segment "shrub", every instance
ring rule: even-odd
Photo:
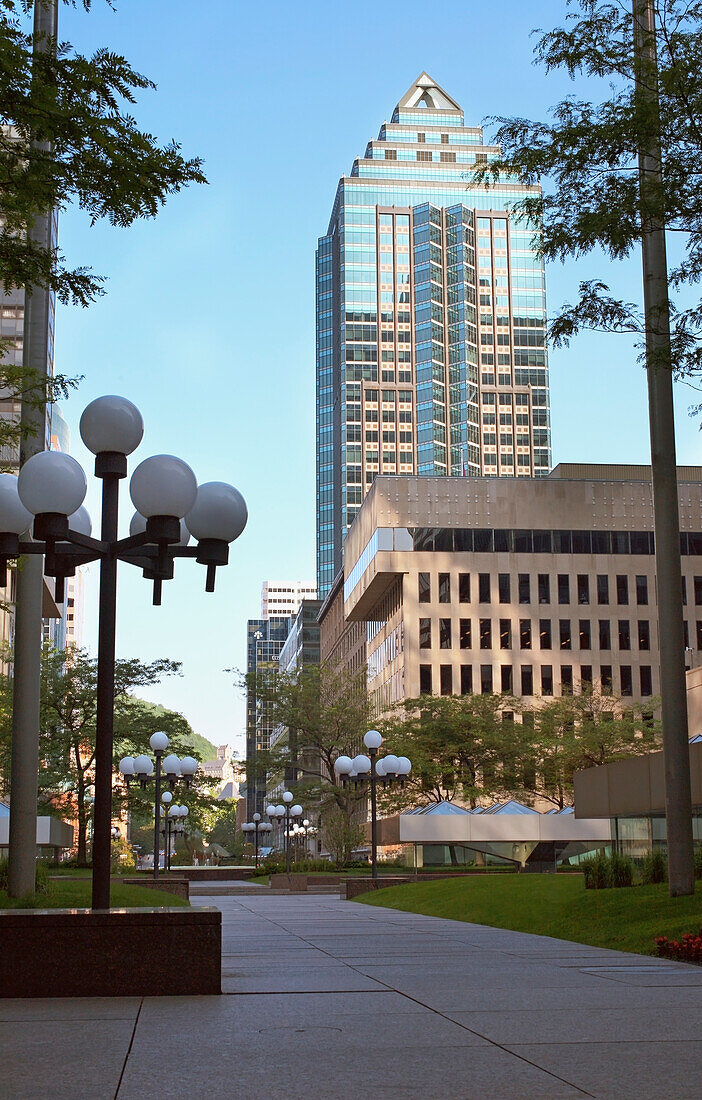
[[[702,879],[702,847],[695,848],[694,857],[694,871],[696,879]]]
[[[601,889],[615,887],[627,887],[632,885],[634,865],[631,860],[615,852],[609,857],[601,852],[594,857],[583,861],[580,865],[585,877],[585,889]]]
[[[642,883],[647,885],[666,882],[668,877],[667,872],[667,861],[663,853],[658,848],[645,856],[642,866]]]
[[[49,868],[45,862],[39,861],[36,865],[35,888],[34,894],[43,895],[49,893],[51,884],[49,877]],[[9,861],[6,856],[5,858],[0,859],[0,891],[6,892],[8,889]]]
[[[631,860],[615,852],[613,852],[610,858],[610,863],[612,871],[612,887],[630,887],[633,883],[634,864]]]
[[[663,958],[679,960],[702,965],[702,929],[696,933],[685,933],[680,940],[670,940],[665,936],[656,937],[655,942],[658,955]]]
[[[600,889],[607,888],[612,886],[612,871],[610,861],[601,851],[597,855],[581,862],[580,866],[584,874],[586,889]]]

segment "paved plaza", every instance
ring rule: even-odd
[[[214,904],[223,911],[223,997],[0,1001],[0,1097],[4,1100],[109,1100],[254,1097],[263,1093],[307,1098],[408,1097],[552,1100],[579,1097],[643,1100],[681,1100],[702,1095],[702,969],[550,939],[362,905],[327,896],[199,896],[195,904]]]

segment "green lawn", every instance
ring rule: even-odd
[[[602,890],[585,890],[583,880],[578,877],[533,874],[506,877],[446,879],[441,881],[413,883],[384,889],[358,897],[357,902],[555,937],[590,945],[644,954],[655,954],[654,938],[660,934],[676,939],[686,931],[698,931],[702,923],[702,883],[698,881],[695,896],[675,899],[669,898],[667,884]]]
[[[91,903],[91,883],[88,879],[70,880],[55,879],[51,882],[49,892],[45,894],[38,894],[30,899],[10,899],[5,891],[0,891],[0,909],[15,908],[89,908]],[[181,907],[189,904],[186,900],[175,895],[143,886],[129,886],[113,880],[111,884],[111,904],[112,908],[133,907]]]

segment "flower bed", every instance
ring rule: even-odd
[[[660,957],[702,965],[702,929],[696,933],[684,933],[680,940],[670,940],[665,936],[656,937],[655,941],[657,952]]]

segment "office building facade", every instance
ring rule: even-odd
[[[475,169],[499,156],[499,148],[484,144],[481,127],[466,127],[462,108],[424,72],[399,102],[391,117],[339,184],[327,232],[319,241],[316,260],[317,364],[317,576],[319,596],[325,599],[342,564],[342,544],[367,492],[377,475],[536,477],[546,474],[550,466],[549,386],[545,344],[545,290],[543,264],[534,249],[534,226],[509,213],[510,204],[540,191],[503,178],[482,186],[474,182]]]
[[[258,754],[268,749],[276,726],[269,706],[256,690],[255,684],[248,682],[246,694],[246,786],[247,820],[251,821],[254,812],[264,813],[266,786],[266,777],[258,772]],[[255,676],[265,675],[267,671],[277,671],[281,651],[287,639],[294,621],[291,616],[247,621],[247,674]]]
[[[315,600],[317,596],[316,585],[309,583],[297,581],[283,581],[267,580],[262,583],[261,604],[261,618],[266,619],[276,617],[286,617],[296,615],[303,600]]]
[[[649,466],[559,465],[548,477],[518,480],[473,478],[377,478],[346,541],[344,619],[366,623],[368,686],[379,715],[395,702],[425,694],[511,693],[528,701],[591,690],[644,704],[660,693],[652,496]],[[678,471],[686,648],[695,664],[702,656],[702,467],[680,467]]]

